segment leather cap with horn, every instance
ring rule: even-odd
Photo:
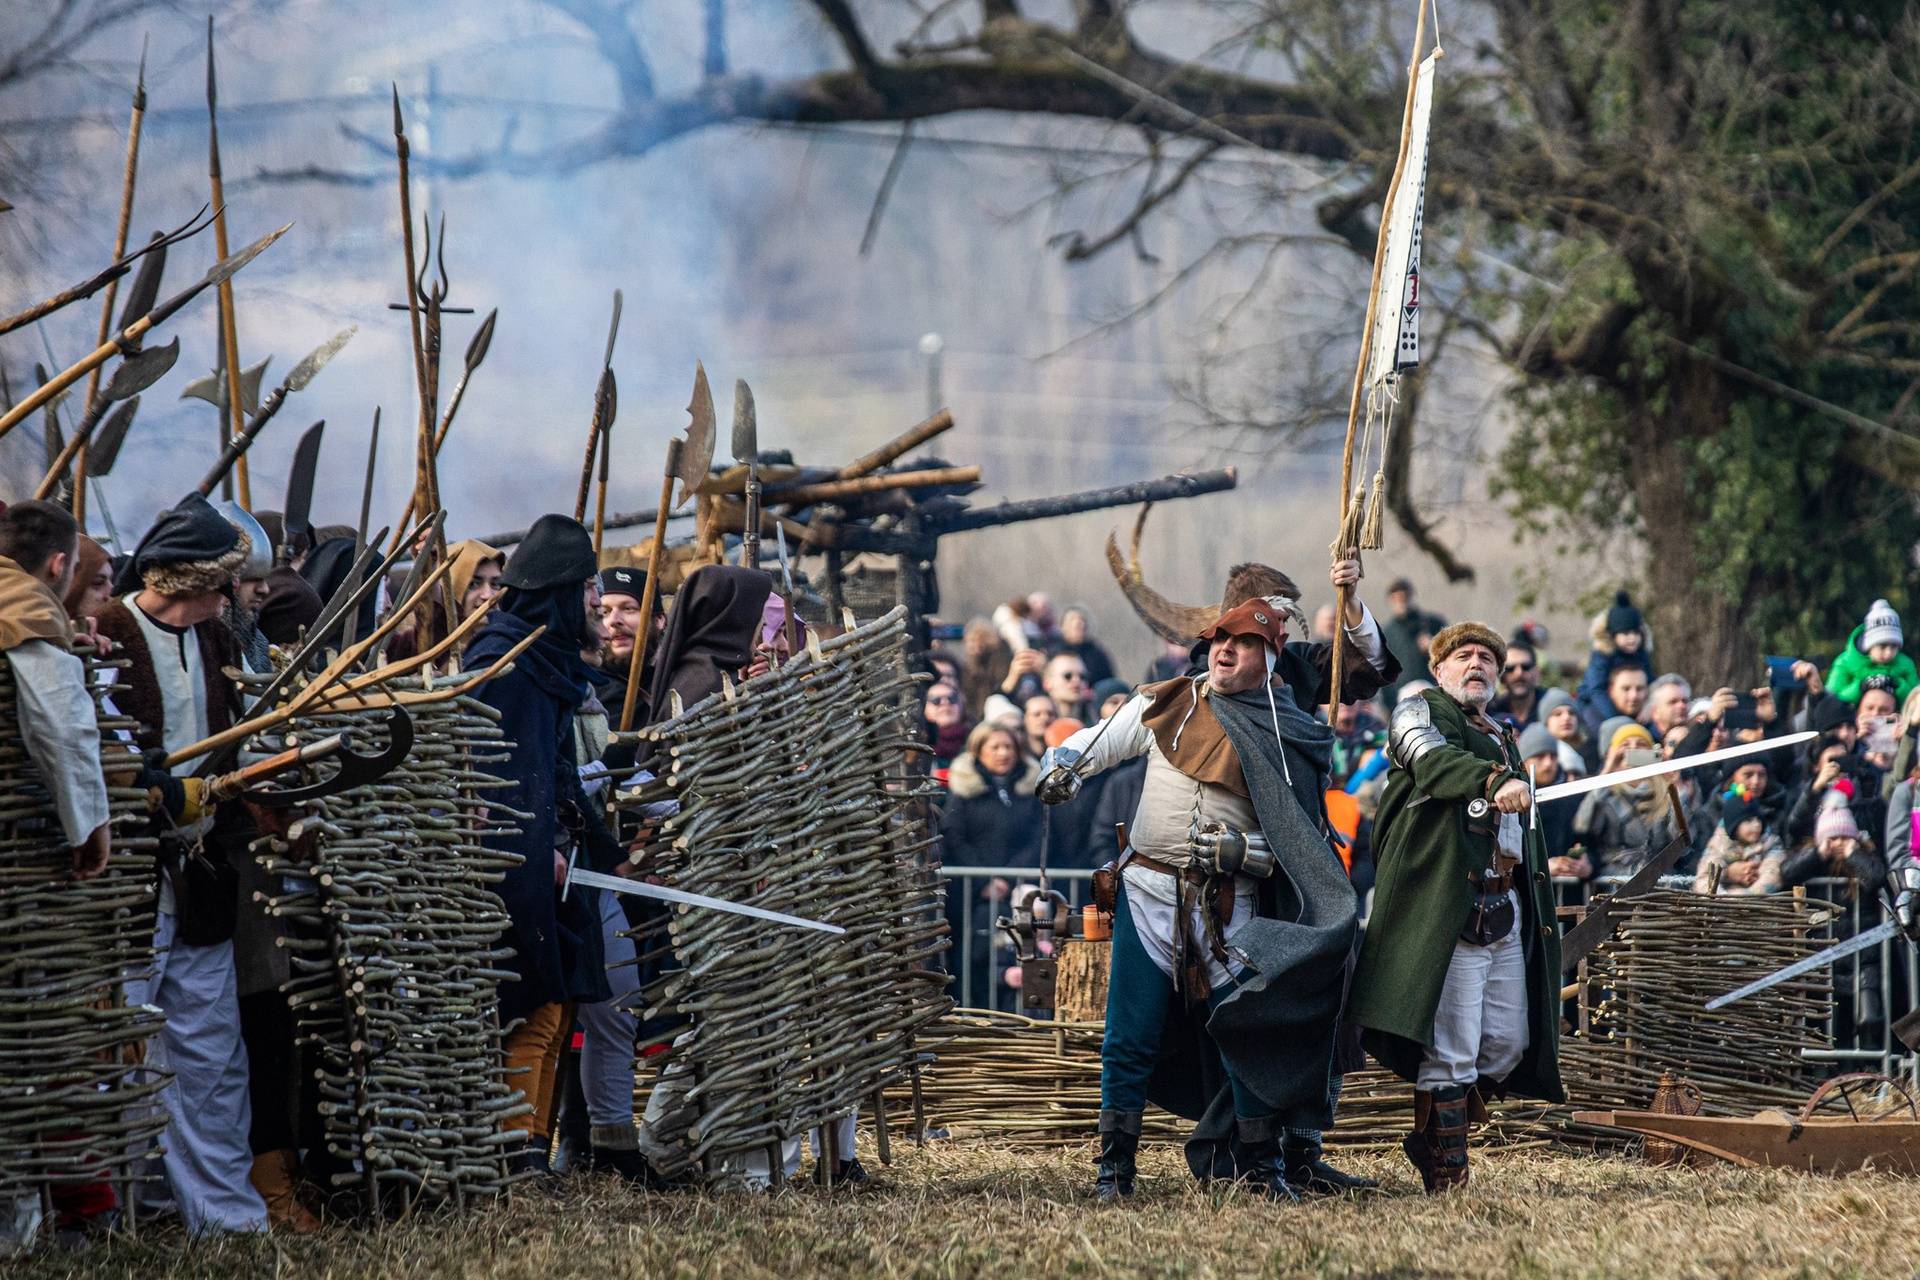
[[[1231,567],[1220,606],[1189,606],[1168,600],[1146,584],[1139,565],[1139,549],[1146,519],[1153,504],[1144,504],[1136,520],[1127,557],[1122,557],[1115,537],[1111,532],[1107,542],[1107,559],[1117,582],[1138,616],[1156,634],[1170,643],[1188,645],[1214,625],[1224,613],[1250,600],[1283,597],[1289,606],[1281,611],[1304,632],[1306,627],[1297,607],[1300,590],[1288,576],[1268,566],[1249,562]]]

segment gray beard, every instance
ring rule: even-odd
[[[1476,710],[1483,710],[1492,699],[1493,693],[1491,684],[1485,685],[1477,692],[1470,692],[1466,687],[1464,681],[1454,682],[1442,680],[1441,685],[1443,691],[1463,706]]]

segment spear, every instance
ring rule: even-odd
[[[0,438],[35,410],[127,347],[136,346],[148,332],[171,317],[203,291],[230,279],[294,225],[289,223],[264,236],[238,253],[215,264],[199,281],[162,302],[111,337],[93,351],[27,396],[0,417]]]
[[[356,534],[356,557],[367,547],[368,528],[378,452],[381,408],[376,406],[372,425],[359,521]]]
[[[110,406],[122,400],[136,405],[138,396],[172,368],[179,354],[179,342],[177,337],[172,343],[135,352],[123,361],[101,395],[95,398],[74,434],[50,462],[48,470],[33,497],[44,500],[53,492],[75,457],[86,449]]]
[[[1357,554],[1359,540],[1349,535],[1358,523],[1351,512],[1353,464],[1358,424],[1391,220],[1410,141],[1426,21],[1430,0],[1420,0],[1397,158],[1380,219],[1358,364],[1354,378],[1343,455],[1336,538],[1333,553],[1336,562]],[[1344,587],[1337,590],[1336,617],[1331,651],[1329,708],[1338,710],[1347,614],[1352,589]]]
[[[199,220],[209,212],[204,205],[187,223],[165,234],[156,233],[154,239],[140,249],[110,264],[85,280],[21,311],[0,320],[0,336],[43,318],[75,302],[91,296],[104,286],[124,275],[135,261],[196,235],[208,225]]]
[[[136,184],[138,158],[146,98],[144,70],[147,53],[147,40],[143,36],[143,45],[132,102],[127,145],[123,170],[123,187],[112,256],[117,260],[125,254]],[[89,466],[89,448],[83,441],[76,465],[72,510],[77,523],[84,529],[86,518],[86,483]],[[96,346],[106,341],[110,329],[118,285],[117,278],[108,283],[102,304],[96,337]],[[91,407],[98,391],[101,371],[97,368],[89,376],[84,402]]]
[[[238,437],[244,429],[244,404],[241,393],[241,370],[231,277],[220,281],[218,292],[218,321],[228,383],[227,405],[222,424],[222,446]],[[210,13],[207,22],[207,70],[206,93],[209,116],[209,171],[214,218],[216,256],[223,259],[229,254],[217,125],[217,99],[214,42],[214,19]],[[249,477],[246,462],[243,454],[238,463],[236,475],[240,506],[251,509]],[[229,485],[223,492],[232,497]]]
[[[610,426],[616,398],[616,390],[610,364],[618,329],[623,303],[622,292],[616,288],[602,372],[596,387],[593,411],[577,496],[574,518],[584,524],[597,453],[604,447],[603,437]]]
[[[652,629],[652,614],[664,561],[665,529],[672,499],[672,484],[684,471],[687,445],[680,437],[669,440],[659,503],[656,508],[654,532],[649,550],[646,582],[642,589],[641,618],[629,663],[628,682],[619,722],[619,732],[631,732],[635,715],[639,686],[643,677],[646,652]],[[714,430],[714,407],[703,367],[697,364],[694,390],[688,408],[691,418],[687,440],[704,440],[710,448]],[[692,492],[691,486],[684,486],[680,501],[683,505]]]
[[[497,318],[497,308],[488,313],[473,336],[465,352],[463,372],[456,384],[448,407],[442,418],[433,441],[433,454],[437,467],[437,457],[443,446],[452,421],[460,406],[471,375],[480,365],[488,353]],[[409,524],[417,513],[414,498],[410,495],[408,509],[400,524]]]
[[[316,349],[299,362],[262,405],[254,417],[226,447],[219,458],[200,483],[197,490],[204,496],[209,495],[215,484],[222,482],[230,468],[236,468],[244,462],[246,452],[265,426],[278,412],[290,394],[304,389],[355,333],[357,327],[350,326]]]
[[[416,476],[413,509],[418,512],[436,510],[428,485],[427,461],[431,450],[433,425],[431,421],[426,359],[416,280],[416,259],[411,218],[410,179],[410,149],[395,82],[391,87],[393,122],[398,177],[406,291],[419,413],[416,443]]]

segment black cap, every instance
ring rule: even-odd
[[[629,595],[637,600],[642,599],[647,577],[645,571],[631,566],[612,566],[601,570],[599,577],[602,595]]]
[[[216,561],[233,550],[240,538],[239,530],[229,522],[199,493],[190,493],[173,507],[161,513],[135,549],[132,559],[121,571],[114,587],[116,593],[123,594],[141,588],[141,574],[148,568]]]
[[[537,590],[575,583],[583,584],[598,574],[598,564],[590,533],[577,521],[563,515],[548,513],[535,522],[507,562],[500,580],[502,586],[522,590]]]

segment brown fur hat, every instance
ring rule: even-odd
[[[1492,629],[1482,622],[1466,621],[1447,626],[1431,639],[1427,655],[1430,669],[1436,668],[1449,653],[1463,645],[1470,643],[1482,645],[1492,653],[1497,665],[1503,658],[1508,644]]]
[[[185,596],[226,589],[251,553],[252,543],[247,533],[236,530],[239,538],[233,548],[215,559],[150,565],[141,571],[141,580],[145,587],[163,596]]]
[[[1300,597],[1300,590],[1287,575],[1266,565],[1249,562],[1234,565],[1230,568],[1222,603],[1222,612],[1231,610],[1251,599],[1280,596],[1297,601]]]

